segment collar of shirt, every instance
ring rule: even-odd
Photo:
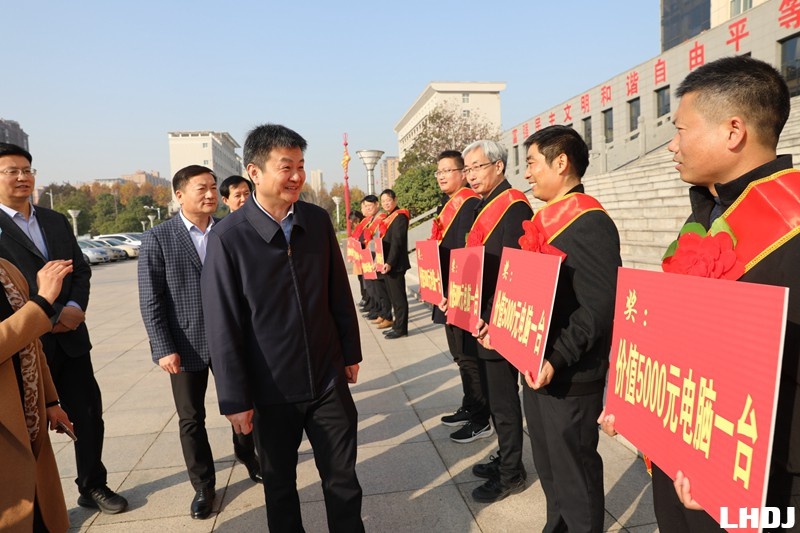
[[[13,219],[17,216],[17,215],[23,219],[26,219],[23,213],[16,210],[1,203],[0,204],[0,208]],[[35,218],[35,209],[33,205],[29,203],[30,207],[30,218]]]
[[[23,213],[5,205],[0,202],[0,210],[6,213],[27,236],[33,243],[45,259],[50,259],[44,237],[36,216],[36,211],[33,205],[30,203],[30,216],[26,219]]]
[[[205,256],[207,237],[214,223],[213,217],[209,216],[209,223],[204,232],[192,222],[187,219],[181,210],[179,213],[182,221],[187,229],[202,264],[204,262]]]
[[[256,196],[253,194],[253,198],[257,207],[263,212],[272,220],[279,224],[284,234],[287,243],[289,243],[293,222],[294,208],[294,204],[291,205],[285,217],[281,221],[277,221],[259,202]]]

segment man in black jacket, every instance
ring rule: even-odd
[[[531,218],[532,211],[528,201],[523,193],[511,187],[504,174],[507,160],[507,149],[495,141],[481,140],[470,144],[463,151],[465,163],[464,171],[471,188],[483,198],[476,207],[475,218],[467,239],[467,246],[484,246],[484,264],[481,294],[481,318],[476,335],[481,343],[477,350],[485,379],[485,384],[491,415],[498,438],[499,458],[487,464],[474,465],[473,473],[488,480],[472,491],[475,501],[489,503],[500,500],[511,494],[524,490],[527,475],[522,462],[522,411],[519,399],[519,371],[485,341],[491,314],[503,247],[520,248],[519,239],[523,233],[522,222]],[[481,428],[468,423],[462,429],[469,428],[475,438],[492,436],[491,425]]]
[[[534,197],[548,203],[535,215],[542,218],[547,242],[567,255],[561,265],[542,368],[537,377],[526,372],[527,387],[524,392],[524,404],[535,464],[547,502],[547,521],[543,531],[602,531],[604,522],[603,462],[597,450],[599,437],[596,420],[601,411],[612,333],[617,271],[621,265],[619,235],[615,224],[594,198],[584,194],[581,179],[589,163],[588,147],[578,133],[568,126],[549,126],[526,138],[527,160],[526,179],[532,184]]]
[[[384,259],[382,272],[385,285],[393,311],[394,319],[391,330],[384,334],[386,339],[394,339],[408,335],[408,303],[406,291],[405,274],[410,267],[408,255],[408,235],[409,213],[406,209],[398,209],[395,191],[386,188],[380,195],[381,203],[386,215],[381,225],[381,231]]]
[[[241,434],[255,431],[264,485],[269,530],[276,533],[303,531],[296,481],[298,450],[304,430],[308,436],[322,481],[329,528],[333,531],[362,532],[361,508],[362,492],[355,472],[357,412],[347,383],[355,383],[362,358],[356,312],[343,259],[328,213],[316,206],[298,200],[305,180],[304,157],[306,141],[297,133],[283,126],[267,124],[250,131],[244,146],[244,160],[256,190],[243,207],[217,223],[211,233],[201,279],[202,298],[208,342],[221,411]]]
[[[84,260],[70,224],[62,214],[40,206],[34,207],[29,201],[35,185],[35,170],[31,168],[32,157],[29,152],[14,144],[0,143],[0,256],[12,262],[26,277],[32,296],[37,293],[36,274],[49,260],[64,259],[72,260],[74,271],[64,279],[61,292],[53,306],[57,312],[52,331],[41,337],[42,346],[64,409],[74,424],[78,440],[74,445],[77,471],[76,483],[80,493],[78,504],[85,507],[98,508],[104,513],[113,514],[124,511],[128,504],[125,498],[110,490],[107,485],[107,471],[101,460],[104,435],[101,393],[94,375],[90,354],[91,344],[84,314],[89,300],[91,270]]]

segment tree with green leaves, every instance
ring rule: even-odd
[[[392,188],[397,195],[398,205],[409,210],[411,217],[415,217],[440,204],[441,193],[434,174],[437,168],[435,164],[429,164],[408,170],[400,176]]]

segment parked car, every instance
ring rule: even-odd
[[[119,233],[115,234],[107,234],[97,235],[94,239],[99,239],[114,238],[130,244],[141,246],[141,234],[131,233]],[[134,234],[137,237],[133,237]]]
[[[95,242],[102,245],[120,249],[124,251],[128,259],[140,256],[139,255],[139,245],[130,244],[114,238],[96,238],[91,240],[91,242]]]
[[[90,246],[97,248],[104,249],[108,254],[111,261],[116,261],[122,259],[127,259],[127,255],[122,249],[116,248],[98,243],[90,240],[83,240],[82,242],[86,242]]]
[[[109,254],[104,248],[95,246],[87,241],[80,240],[78,243],[85,257],[90,265],[102,263],[106,263],[111,261]]]

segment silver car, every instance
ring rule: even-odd
[[[103,263],[107,263],[111,261],[109,254],[104,248],[96,247],[86,241],[77,241],[85,257],[87,258],[90,265]]]

